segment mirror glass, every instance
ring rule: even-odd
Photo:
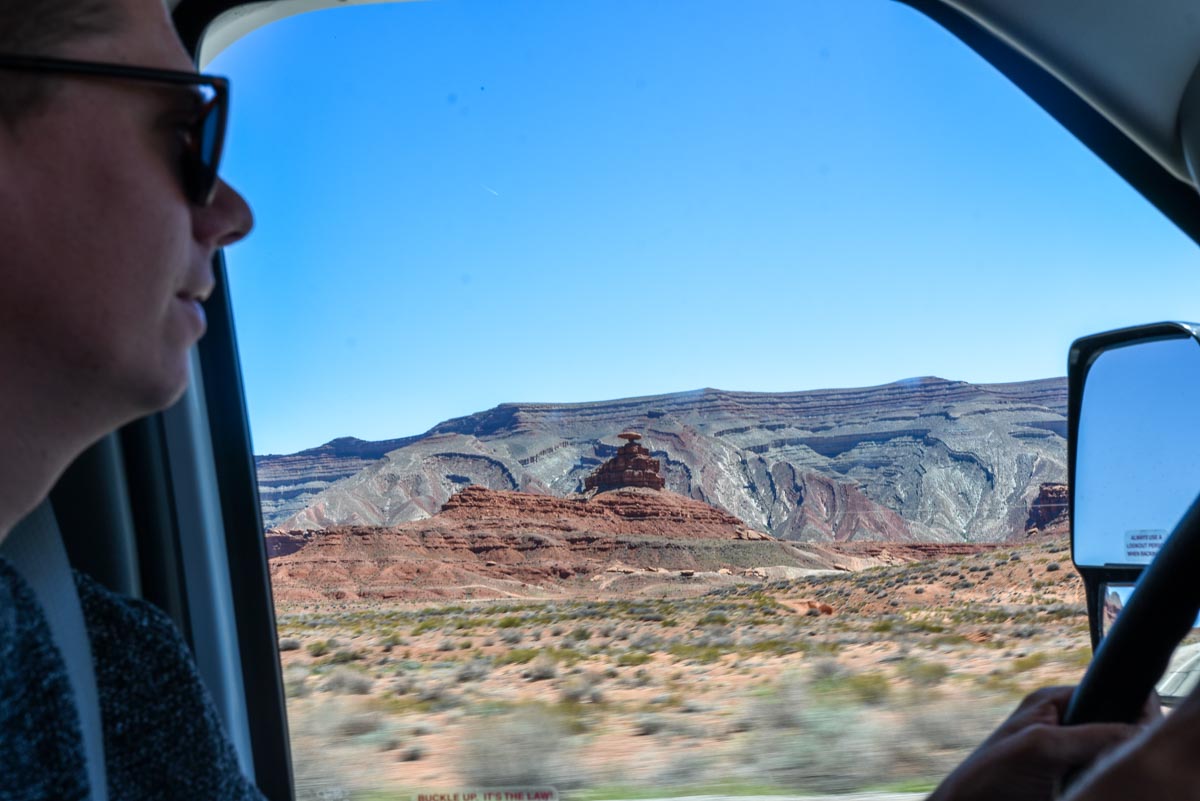
[[[1074,494],[1073,555],[1076,565],[1090,567],[1148,564],[1200,490],[1200,346],[1189,337],[1140,342],[1102,352],[1091,366],[1084,388],[1078,432]]]
[[[1165,702],[1171,702],[1188,694],[1200,681],[1200,614],[1191,631],[1177,646],[1163,675],[1156,685],[1156,690]],[[1135,585],[1131,584],[1104,584],[1102,588],[1102,636],[1107,634],[1120,612],[1127,604]]]

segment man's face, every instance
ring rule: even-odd
[[[216,249],[242,238],[252,226],[251,213],[240,195],[222,183],[211,206],[201,208],[188,202],[179,179],[180,124],[188,118],[188,96],[177,88],[127,80],[63,78],[43,107],[8,131],[0,130],[0,364],[20,365],[22,375],[44,392],[75,393],[81,405],[103,406],[114,424],[166,406],[181,395],[188,378],[188,351],[205,330],[198,302],[212,290],[211,260]],[[113,33],[69,43],[53,56],[181,70],[194,69],[159,0],[110,0],[122,12],[123,22]]]

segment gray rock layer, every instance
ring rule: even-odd
[[[756,529],[790,540],[996,541],[1021,536],[1041,484],[1065,482],[1066,379],[983,385],[923,377],[877,387],[788,393],[748,393],[713,390],[580,404],[509,404],[439,424],[422,436],[376,443],[346,438],[289,456],[257,457],[266,524],[303,530],[338,525],[389,525],[434,515],[452,494],[467,484],[564,496],[582,490],[583,478],[617,450],[616,434],[628,428],[643,432],[643,443],[662,463],[668,489],[724,508]]]

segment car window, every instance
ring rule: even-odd
[[[575,1],[571,3],[449,1],[343,7],[286,18],[238,40],[209,66],[234,81],[227,175],[256,208],[256,234],[227,257],[271,563],[300,797],[530,799],[923,792],[967,753],[1025,691],[1077,680],[1090,655],[1085,605],[1066,545],[1066,349],[1073,337],[1122,325],[1189,316],[1200,278],[1194,245],[987,64],[928,21],[900,4]]]

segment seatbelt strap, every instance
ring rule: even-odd
[[[108,801],[101,717],[90,644],[73,575],[54,514],[48,502],[43,502],[4,539],[0,551],[33,589],[48,625],[54,642],[63,658],[79,716],[91,801]]]

